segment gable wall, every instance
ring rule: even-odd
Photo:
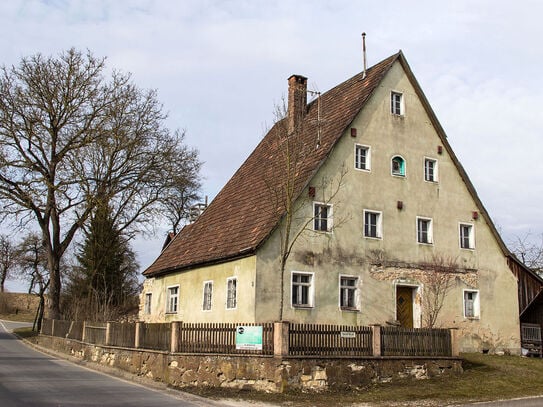
[[[148,322],[168,322],[172,321],[195,322],[254,322],[255,293],[254,289],[256,256],[248,257],[220,264],[196,268],[188,271],[175,273],[160,277],[148,278],[144,283],[140,301],[140,320]],[[237,308],[226,310],[226,301],[227,279],[233,277],[237,277]],[[167,291],[168,287],[179,285],[179,304],[177,313],[166,313]],[[204,281],[213,281],[212,306],[210,311],[202,310]],[[145,294],[152,293],[151,315],[146,315],[144,311]]]
[[[296,245],[287,265],[285,276],[285,320],[315,323],[339,323],[365,325],[376,323],[384,324],[396,320],[395,285],[411,285],[417,288],[415,326],[423,326],[422,297],[424,293],[424,272],[414,264],[431,261],[434,253],[455,260],[458,265],[473,270],[457,279],[454,289],[446,298],[438,325],[458,328],[464,331],[462,346],[463,350],[474,350],[486,347],[516,349],[519,341],[517,283],[495,238],[482,216],[474,220],[471,213],[481,211],[472,198],[445,148],[440,156],[436,150],[442,143],[413,87],[397,61],[352,126],[357,129],[357,137],[352,139],[349,128],[311,183],[316,189],[316,201],[326,201],[334,188],[321,188],[322,178],[338,180],[343,165],[347,170],[341,189],[333,201],[334,223],[339,226],[330,233],[306,232]],[[278,251],[278,231],[258,252],[257,310],[256,319],[260,321],[275,320],[278,315],[277,299],[280,295]],[[314,306],[308,310],[291,307],[290,277],[292,271],[314,272]],[[339,307],[339,274],[359,277],[360,312],[341,311]],[[370,239],[363,236],[363,209],[382,211],[382,239]],[[463,289],[477,289],[480,294],[480,319],[463,318]],[[433,245],[425,245],[416,243],[416,216],[433,218]],[[354,143],[368,145],[371,149],[371,172],[354,170]],[[459,249],[459,221],[472,224],[475,231],[475,250]],[[405,112],[403,118],[390,115],[390,90],[401,92],[404,96]],[[438,160],[439,183],[424,181],[424,156]],[[391,176],[391,158],[397,154],[406,160],[406,177]],[[306,217],[312,217],[312,201],[305,190],[301,198],[305,201]],[[378,256],[388,264],[376,265]],[[403,209],[397,210],[397,201],[403,201]],[[326,118],[326,105],[322,116]]]

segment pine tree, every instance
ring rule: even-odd
[[[128,241],[117,228],[111,214],[111,208],[106,204],[98,206],[85,230],[85,238],[76,256],[77,264],[73,269],[68,286],[68,295],[69,301],[66,305],[72,308],[72,316],[77,316],[101,320],[115,318],[125,310],[127,306],[133,305],[135,296],[138,290],[137,274],[138,268],[134,253],[130,246]]]

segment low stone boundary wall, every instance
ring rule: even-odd
[[[375,382],[389,382],[402,378],[411,377],[415,379],[423,379],[441,375],[454,375],[462,373],[462,364],[459,358],[386,357],[374,358],[302,357],[289,357],[246,355],[214,355],[184,354],[93,345],[76,340],[41,335],[31,339],[36,344],[80,359],[123,370],[139,376],[144,376],[180,388],[190,386],[207,386],[249,389],[271,392],[282,392],[288,389],[294,389],[308,391],[319,391],[331,389],[347,389],[360,388]]]

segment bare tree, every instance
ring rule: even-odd
[[[509,245],[511,252],[523,263],[529,268],[543,277],[543,234],[538,235],[536,236],[531,233],[527,233],[523,236],[517,236]]]
[[[33,329],[39,331],[41,328],[41,322],[43,317],[45,306],[45,294],[50,282],[47,258],[46,252],[39,234],[35,233],[29,233],[17,247],[17,264],[20,271],[21,278],[29,282],[28,294],[37,294],[39,297],[39,303],[34,322]]]
[[[190,215],[190,208],[201,198],[199,193],[201,186],[199,171],[200,173],[201,163],[198,158],[198,152],[183,145],[181,145],[176,154],[176,159],[169,163],[172,167],[169,171],[172,175],[167,181],[166,188],[159,200],[163,211],[162,213],[174,234],[177,234],[183,221],[186,221]]]
[[[457,264],[456,259],[451,257],[440,254],[434,254],[429,262],[424,263],[422,266],[425,271],[423,278],[424,283],[423,306],[424,310],[423,317],[426,327],[431,328],[435,327],[441,312],[446,297],[453,288],[455,283],[456,276],[462,272]]]
[[[279,229],[280,239],[280,253],[279,257],[280,269],[280,291],[279,320],[283,320],[285,289],[285,274],[287,262],[297,241],[306,233],[314,230],[312,226],[316,219],[326,218],[331,214],[323,213],[325,209],[336,197],[340,189],[344,184],[344,178],[347,171],[345,167],[341,167],[336,178],[328,179],[324,177],[317,181],[319,194],[318,200],[323,206],[313,211],[311,200],[300,196],[302,184],[307,181],[303,174],[303,168],[307,165],[306,160],[319,147],[317,133],[309,144],[301,136],[303,131],[302,120],[297,120],[295,126],[289,125],[285,100],[275,108],[274,114],[276,123],[270,131],[273,135],[269,142],[277,145],[269,149],[277,151],[275,172],[273,176],[265,180],[269,197],[272,202],[271,209],[283,214]],[[337,228],[343,223],[337,216],[332,223],[327,223],[326,227],[327,231]],[[308,213],[308,206],[312,207]]]
[[[12,243],[8,236],[2,234],[0,237],[0,292],[4,293],[4,286],[6,281],[16,265],[17,255],[15,247]]]
[[[159,216],[158,203],[167,182],[172,177],[170,163],[177,158],[176,154],[182,147],[182,136],[170,133],[164,125],[165,116],[154,91],[142,91],[133,84],[129,75],[114,71],[106,79],[104,59],[95,58],[89,51],[85,54],[72,49],[63,53],[57,58],[38,55],[22,59],[20,66],[0,68],[0,200],[3,205],[2,215],[21,229],[31,223],[39,229],[46,254],[50,280],[49,316],[56,319],[60,317],[61,260],[77,233],[98,204],[106,201],[113,207],[115,223],[124,234],[134,233]]]

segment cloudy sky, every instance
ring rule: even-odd
[[[17,65],[22,57],[34,54],[57,55],[68,48],[89,49],[97,56],[107,57],[108,67],[132,73],[137,86],[156,89],[169,115],[168,127],[186,130],[188,143],[199,150],[203,161],[204,193],[212,199],[260,140],[273,119],[273,106],[286,94],[288,77],[294,73],[309,77],[309,87],[323,92],[362,70],[361,33],[366,31],[368,64],[372,65],[401,49],[404,53],[448,136],[450,143],[466,169],[482,200],[506,242],[528,233],[543,234],[543,122],[539,104],[543,99],[542,68],[543,2],[536,0],[507,1],[503,0],[456,1],[286,0],[114,0],[10,0],[0,2],[0,65]],[[143,269],[158,255],[166,230],[159,228],[156,238],[134,242]]]

